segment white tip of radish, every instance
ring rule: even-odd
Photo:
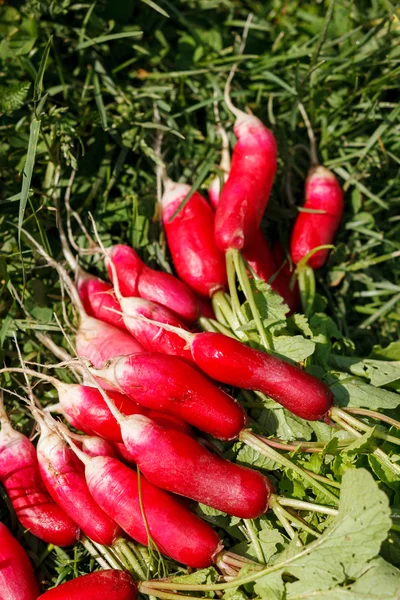
[[[191,189],[189,185],[182,183],[173,182],[172,180],[168,180],[164,187],[164,193],[161,199],[161,205],[163,209],[164,209],[172,203],[183,199],[188,193]]]
[[[335,180],[336,178],[334,174],[328,169],[321,165],[317,165],[319,166],[313,167],[311,168],[308,175],[307,179],[309,181],[313,179],[326,179]]]

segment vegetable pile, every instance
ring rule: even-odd
[[[395,599],[399,596],[400,377],[399,344],[392,332],[365,358],[343,324],[330,300],[335,263],[339,274],[344,232],[348,228],[349,178],[323,150],[327,132],[317,152],[314,87],[319,58],[338,8],[329,1],[311,61],[291,100],[292,129],[303,128],[302,148],[310,154],[310,167],[299,169],[298,212],[288,211],[274,191],[283,177],[280,164],[288,149],[270,105],[267,117],[239,86],[253,36],[263,31],[265,17],[239,9],[240,21],[231,21],[241,34],[220,71],[204,75],[207,81],[201,106],[193,102],[183,111],[188,115],[207,106],[211,126],[191,139],[213,149],[198,164],[195,153],[178,154],[191,141],[180,132],[168,106],[151,84],[152,72],[143,71],[148,122],[131,101],[115,66],[109,77],[101,57],[102,43],[132,44],[138,54],[148,51],[129,39],[144,35],[136,26],[124,28],[117,9],[106,2],[84,8],[67,2],[62,7],[29,1],[21,11],[7,7],[0,13],[8,44],[16,42],[22,66],[33,75],[33,97],[19,87],[15,105],[3,103],[7,130],[28,99],[32,110],[26,155],[21,158],[22,188],[1,201],[11,208],[11,220],[0,220],[5,232],[0,265],[8,313],[0,328],[4,358],[0,373],[0,482],[4,506],[0,507],[0,580],[3,600],[74,599],[87,598],[133,600],[140,594],[161,599],[206,598],[279,600],[315,597]],[[88,90],[93,91],[98,121],[91,131],[90,118],[82,112],[82,126],[67,117],[74,83],[63,75],[61,40],[80,22],[78,51],[82,53],[74,72],[79,79],[84,55],[91,62],[78,105],[83,108]],[[102,185],[93,185],[85,202],[85,172],[97,130],[120,148],[113,169],[100,167]],[[44,15],[43,30],[52,35],[36,57],[33,45],[19,46],[19,37],[39,14]],[[163,25],[173,13],[184,28],[188,24],[179,9],[146,1],[142,10]],[[140,202],[124,178],[124,168],[140,175]],[[285,229],[265,227],[280,209],[285,213]],[[99,30],[109,11],[117,13],[107,23],[118,30],[108,35]],[[379,24],[390,37],[393,15],[379,16]],[[62,87],[46,87],[56,64]],[[142,155],[135,166],[127,162],[130,145]],[[10,49],[1,43],[0,58],[10,67]],[[289,84],[267,70],[270,80],[288,91]],[[35,205],[36,184],[42,189],[43,205]],[[393,251],[375,262],[391,261],[397,254]],[[167,43],[160,24],[157,43]],[[346,269],[357,263],[347,254]],[[57,94],[64,94],[63,104],[57,105]],[[14,131],[25,126],[22,116]],[[135,118],[135,129],[126,127]]]

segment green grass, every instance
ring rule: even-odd
[[[319,159],[339,176],[345,191],[346,213],[327,267],[317,273],[319,304],[335,319],[341,332],[353,341],[359,355],[369,355],[374,345],[386,346],[400,337],[400,159],[398,90],[400,70],[400,21],[390,0],[320,2],[231,0],[120,0],[89,2],[30,0],[0,6],[0,166],[1,178],[0,215],[0,344],[2,361],[12,365],[18,362],[12,335],[15,331],[26,361],[55,362],[52,356],[35,339],[25,317],[12,298],[10,283],[19,291],[37,330],[56,331],[52,315],[54,309],[62,318],[60,288],[54,272],[39,261],[21,234],[22,224],[61,261],[55,210],[55,196],[62,203],[72,169],[78,167],[70,201],[89,227],[87,212],[92,211],[104,243],[124,241],[134,246],[151,265],[172,270],[156,211],[155,141],[158,128],[164,132],[163,151],[170,176],[206,189],[219,161],[219,144],[213,108],[213,93],[216,89],[221,119],[232,136],[232,117],[222,101],[222,90],[230,68],[235,61],[240,35],[249,12],[255,15],[233,85],[232,98],[239,108],[248,107],[275,131],[279,148],[279,169],[264,224],[269,238],[287,241],[297,206],[302,203],[304,181],[308,167],[308,137],[296,103],[301,99],[309,115],[318,141]],[[46,582],[88,570],[88,559],[75,550],[68,560],[64,552],[53,553],[40,564]],[[14,417],[27,432],[31,426],[19,403],[14,403]],[[102,273],[102,265],[87,255],[83,262],[94,272]],[[74,234],[78,245],[85,245],[85,237],[74,222]],[[44,547],[30,538],[30,549],[39,557]],[[47,388],[39,386],[39,395],[51,397]],[[56,169],[60,169],[60,183],[54,187]],[[160,125],[154,119],[155,106],[160,113]],[[8,519],[9,512],[4,505],[0,516]]]

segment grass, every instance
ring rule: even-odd
[[[141,0],[99,0],[95,2],[28,0],[0,6],[0,118],[0,170],[2,180],[0,202],[0,342],[2,362],[18,363],[12,334],[16,334],[27,361],[51,362],[55,360],[32,335],[32,330],[54,332],[53,310],[62,317],[60,285],[53,271],[42,264],[20,233],[22,224],[59,260],[60,250],[56,225],[55,198],[62,203],[72,170],[78,168],[72,189],[71,203],[88,226],[87,211],[93,213],[104,243],[126,242],[136,247],[147,262],[166,270],[172,270],[157,216],[154,144],[158,129],[164,131],[163,151],[170,176],[206,189],[219,161],[219,143],[213,107],[213,92],[217,97],[221,118],[232,137],[232,117],[222,102],[222,91],[228,72],[237,58],[238,40],[250,11],[254,14],[245,51],[233,83],[232,100],[241,108],[247,106],[275,131],[279,147],[279,169],[264,224],[269,239],[287,240],[302,194],[309,163],[307,134],[298,107],[299,100],[304,104],[316,135],[320,160],[337,174],[345,188],[346,214],[327,267],[316,274],[320,306],[334,317],[341,331],[353,341],[360,355],[368,355],[376,345],[386,346],[400,337],[400,199],[398,86],[400,71],[400,20],[390,0],[320,2],[236,0]],[[88,569],[88,557],[79,549],[70,555],[58,550],[40,563],[44,580],[55,581]],[[12,297],[11,284],[20,294],[31,317],[29,322]],[[15,403],[13,417],[23,429],[30,425],[20,405]],[[88,269],[101,274],[102,265],[89,256],[83,258]],[[81,230],[74,222],[74,237],[80,246],[87,244]],[[37,557],[45,550],[32,537],[28,544]],[[39,386],[39,393],[49,398],[52,393]],[[8,519],[9,511],[3,506],[0,516]],[[160,114],[159,124],[154,118],[155,106]],[[58,169],[61,179],[53,185]]]

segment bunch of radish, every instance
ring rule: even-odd
[[[160,199],[161,217],[177,277],[146,266],[133,247],[120,244],[105,249],[95,229],[98,250],[104,261],[110,281],[104,281],[85,271],[69,248],[60,222],[62,247],[71,272],[53,258],[26,231],[22,231],[47,264],[55,268],[72,301],[78,325],[73,343],[66,334],[71,359],[62,363],[74,369],[78,383],[69,383],[29,368],[3,368],[0,372],[21,373],[53,385],[58,394],[59,403],[42,411],[30,393],[29,407],[40,433],[36,448],[27,437],[14,430],[4,409],[0,406],[0,478],[21,524],[44,542],[67,547],[84,535],[88,548],[103,549],[101,566],[114,566],[113,556],[126,557],[131,543],[154,546],[164,555],[193,569],[216,565],[224,576],[245,564],[225,550],[219,534],[176,495],[200,503],[241,519],[255,519],[271,509],[291,537],[294,532],[287,519],[317,538],[318,533],[293,514],[285,512],[284,499],[278,498],[271,480],[257,470],[235,464],[220,456],[212,437],[225,442],[237,440],[298,473],[310,487],[325,496],[328,507],[309,504],[309,510],[334,511],[339,496],[314,476],[272,449],[262,437],[251,431],[245,410],[225,386],[264,394],[298,417],[309,421],[346,419],[333,404],[333,394],[327,385],[304,369],[268,352],[268,341],[250,289],[253,280],[268,282],[293,312],[298,308],[299,292],[282,245],[271,246],[261,228],[277,168],[277,146],[273,134],[256,116],[237,110],[226,95],[227,106],[236,117],[234,132],[237,138],[230,161],[228,136],[220,126],[222,146],[221,177],[214,179],[209,190],[209,202],[188,184],[174,182],[163,175],[164,191]],[[332,173],[314,163],[307,180],[305,209],[319,209],[318,213],[302,212],[296,221],[291,242],[291,264],[297,265],[298,271],[322,266],[339,224],[343,207],[341,188]],[[137,587],[130,575],[117,571],[102,571],[71,581],[39,597],[44,599],[117,598],[129,600],[137,597]],[[261,338],[257,348],[252,347],[235,308],[240,292],[246,296]],[[39,593],[27,568],[26,585],[35,595],[6,595],[6,600],[35,599]],[[70,428],[50,416],[51,411],[60,413]],[[235,289],[237,276],[241,289]]]

